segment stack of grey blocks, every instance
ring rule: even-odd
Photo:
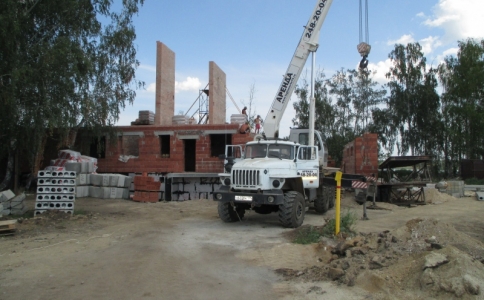
[[[28,210],[24,204],[25,194],[23,193],[17,196],[10,190],[7,190],[0,193],[0,216],[4,215],[22,215]]]
[[[66,213],[73,214],[76,191],[76,171],[58,171],[42,170],[38,172],[37,188],[35,208],[35,216],[43,213],[49,210],[58,210]]]
[[[65,171],[71,171],[76,172],[77,175],[75,180],[76,182],[76,198],[88,197],[89,195],[90,176],[96,169],[93,161],[83,161],[79,162],[73,161],[65,163]]]
[[[129,189],[131,185],[133,178],[129,176],[127,176],[120,174],[89,174],[89,179],[90,185],[88,191],[88,196],[95,198],[108,199],[129,199]]]

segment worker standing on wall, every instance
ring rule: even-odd
[[[260,116],[261,115],[257,115],[257,118],[254,120],[255,124],[255,132],[256,134],[260,133],[261,124],[264,122],[262,120]]]
[[[247,123],[248,119],[247,108],[245,105],[242,111],[242,114],[245,115],[245,119],[247,120],[245,120]]]

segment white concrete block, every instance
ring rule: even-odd
[[[81,173],[82,171],[82,163],[80,162],[76,162],[72,161],[74,162],[67,162],[64,166],[66,171],[75,171],[77,173]]]
[[[102,192],[101,187],[91,186],[89,186],[89,196],[95,198],[102,198]]]
[[[115,174],[111,174],[109,177],[109,186],[112,187],[116,187],[118,184],[119,179],[119,175]]]
[[[7,190],[0,192],[0,202],[6,201],[11,199],[15,197],[15,194],[10,190]]]

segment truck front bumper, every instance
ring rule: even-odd
[[[274,189],[272,190],[262,191],[259,193],[242,192],[238,192],[230,191],[230,186],[222,186],[218,191],[214,192],[213,197],[214,201],[252,204],[256,206],[265,205],[278,205],[283,204],[284,200],[284,194],[282,190]]]

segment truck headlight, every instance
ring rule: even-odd
[[[221,200],[222,198],[222,194],[218,193],[215,195],[218,200]]]
[[[232,183],[231,182],[230,178],[225,178],[223,182],[224,184],[224,185],[228,186]]]
[[[278,188],[280,185],[280,181],[276,179],[277,180],[273,180],[272,184],[274,188]]]

